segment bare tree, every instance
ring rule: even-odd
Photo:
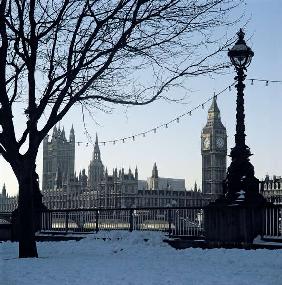
[[[226,47],[228,41],[220,44],[214,40],[213,34],[216,29],[234,23],[230,18],[230,13],[242,0],[233,1],[227,0],[68,0],[0,0],[0,123],[1,127],[0,140],[0,153],[13,169],[19,185],[19,257],[37,257],[33,217],[33,194],[36,177],[36,157],[40,143],[54,125],[77,103],[84,104],[90,109],[108,103],[134,105],[145,105],[159,98],[171,86],[178,83],[179,78],[211,73],[226,67],[225,61],[213,58]],[[18,116],[24,126],[21,134],[15,131],[15,123]],[[15,105],[24,107],[24,114],[20,114]]]

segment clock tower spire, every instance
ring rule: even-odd
[[[220,112],[216,101],[216,97],[214,97],[211,105],[208,111],[208,119],[206,124],[202,131],[201,136],[201,143],[202,165],[202,192],[205,194],[214,194],[218,195],[223,194],[222,182],[225,178],[226,174],[226,166],[227,144],[227,138],[226,129],[221,121]]]

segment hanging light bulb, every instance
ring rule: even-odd
[[[173,122],[175,121],[178,123],[180,122],[180,118],[187,115],[192,116],[192,112],[195,110],[200,108],[205,109],[205,104],[209,101],[213,99],[211,98],[204,102],[205,103],[200,104],[191,110],[183,114],[169,122],[164,124],[160,126],[149,130],[139,134],[129,137],[116,140],[112,141],[108,141],[108,143],[112,142],[115,146],[116,142],[122,141],[124,144],[126,140],[132,138],[133,141],[135,141],[135,137],[137,136],[141,136],[146,137],[146,134],[152,132],[156,133],[158,128],[163,127],[168,128],[168,125]],[[232,84],[217,94],[214,91],[213,96],[213,98],[217,99],[218,95],[219,95],[228,89],[231,91]],[[268,86],[271,81],[267,80],[260,80],[265,82],[266,86]],[[249,79],[251,80],[251,84],[253,85],[254,81],[258,79]],[[103,144],[105,146],[107,142],[101,142],[101,144]],[[78,146],[84,142],[77,142],[78,144]],[[60,137],[53,137],[56,139],[60,139]],[[86,146],[88,146],[88,143],[86,143]],[[281,81],[276,81],[279,82]]]

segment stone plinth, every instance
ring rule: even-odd
[[[4,223],[0,224],[0,241],[4,241],[11,240],[11,224],[7,222],[8,223]]]
[[[204,226],[206,238],[207,242],[214,242],[224,244],[232,244],[236,247],[236,244],[248,243],[252,243],[255,237],[263,233],[263,218],[264,214],[262,205],[258,206],[252,205],[228,204],[220,203],[214,202],[216,203],[211,203],[205,208],[204,213]]]

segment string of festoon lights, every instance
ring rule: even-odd
[[[125,137],[107,141],[102,141],[101,140],[100,145],[112,144],[114,145],[119,142],[124,143],[130,141],[134,141],[139,137],[145,137],[149,134],[151,133],[156,134],[159,129],[163,128],[167,129],[170,125],[176,123],[180,123],[180,119],[187,116],[192,116],[193,112],[199,109],[204,109],[206,104],[212,100],[214,98],[216,98],[225,92],[225,91],[229,90],[231,91],[232,86],[236,85],[235,81],[234,83],[221,90],[220,92],[216,93],[215,93],[209,98],[195,107],[181,114],[167,122],[161,124],[149,129],[145,131],[140,132],[130,136]]]
[[[269,84],[276,83],[282,83],[282,80],[270,80],[264,79],[250,78],[251,79],[246,79],[246,80],[251,82],[251,85],[254,85],[254,82],[261,82],[265,83],[265,86],[269,86]]]
[[[175,123],[180,123],[180,119],[187,116],[192,116],[193,112],[200,109],[204,109],[206,104],[212,100],[213,100],[213,98],[217,99],[217,97],[223,94],[227,91],[231,91],[233,86],[236,85],[236,81],[229,85],[220,91],[216,93],[215,91],[213,95],[195,107],[189,110],[166,122],[149,129],[146,130],[132,135],[120,138],[105,141],[101,141],[100,140],[99,145],[105,146],[110,144],[111,145],[115,145],[118,143],[125,143],[130,141],[133,142],[138,138],[141,137],[145,138],[148,134],[153,133],[151,134],[156,134],[158,129],[166,129],[171,125]],[[265,86],[269,86],[270,84],[277,83],[282,83],[282,80],[273,80],[253,78],[246,79],[246,81],[249,81],[253,86],[256,82],[260,82],[265,84]],[[91,142],[76,141],[77,146],[84,145],[87,147],[90,145],[95,145]]]

